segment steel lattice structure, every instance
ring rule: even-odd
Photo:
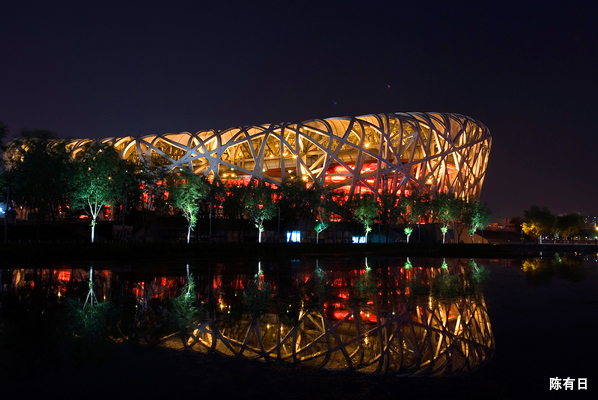
[[[268,124],[232,128],[220,131],[208,130],[189,133],[118,137],[101,140],[117,149],[122,158],[137,162],[149,170],[160,168],[168,170],[182,168],[218,181],[231,184],[246,183],[255,178],[278,185],[288,179],[315,183],[329,190],[342,190],[351,194],[371,192],[408,193],[413,190],[424,192],[451,192],[460,197],[478,197],[483,183],[491,145],[491,137],[488,129],[479,121],[459,114],[437,113],[391,113],[382,114],[310,120],[299,123]],[[89,143],[90,139],[74,140],[68,147],[73,156]]]

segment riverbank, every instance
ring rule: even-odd
[[[1,262],[0,267],[9,269],[11,263],[32,262],[77,262],[167,260],[172,261],[275,259],[332,257],[345,256],[406,256],[478,258],[500,258],[579,253],[583,254],[598,253],[598,245],[558,244],[503,244],[497,245],[475,244],[341,244],[253,243],[197,243],[193,244],[177,243],[103,243],[43,242],[41,243],[10,243],[0,245]]]

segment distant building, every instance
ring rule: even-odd
[[[506,219],[500,219],[499,222],[492,223],[488,225],[485,229],[495,231],[509,231],[514,232],[518,231],[517,226],[513,224],[510,223],[508,218]]]

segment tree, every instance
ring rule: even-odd
[[[222,204],[223,208],[223,214],[226,218],[231,219],[239,219],[243,213],[244,209],[244,200],[246,192],[246,188],[242,186],[230,186],[226,187],[223,195],[224,199]]]
[[[491,213],[486,204],[477,200],[470,200],[472,201],[462,203],[462,211],[461,218],[464,225],[468,227],[469,234],[471,237],[472,243],[474,243],[474,234],[479,229],[483,229],[489,222]]]
[[[522,225],[524,221],[521,217],[517,216],[510,218],[508,222],[514,227],[517,233],[521,234],[522,230]]]
[[[4,157],[3,157],[6,146],[4,144],[4,139],[8,136],[9,132],[9,128],[0,120],[0,198],[5,204],[5,209],[1,211],[5,212],[4,223],[4,240],[6,244],[8,237],[7,233],[8,227],[8,214],[10,198],[9,192],[9,188],[7,182],[7,176],[5,168]]]
[[[419,217],[418,220],[418,241],[421,241],[420,233],[421,233],[421,222],[428,223],[430,220],[430,215],[431,211],[430,204],[430,195],[427,193],[421,193],[417,192],[419,193],[414,194],[415,200],[412,204],[412,212]]]
[[[365,238],[367,243],[368,234],[371,232],[375,219],[378,213],[378,204],[373,194],[368,193],[355,198],[354,203],[355,201],[355,207],[353,210],[353,214],[356,220],[360,222],[364,226],[365,230]]]
[[[73,162],[73,176],[71,181],[70,194],[71,204],[74,209],[81,209],[91,217],[91,242],[95,242],[95,228],[99,214],[105,206],[110,204],[116,198],[114,182],[121,179],[115,179],[116,175],[128,173],[122,169],[123,164],[119,162],[119,155],[113,147],[94,143],[82,151]]]
[[[555,220],[551,229],[551,233],[553,236],[554,244],[556,244],[556,241],[560,238],[561,234],[561,229],[563,228],[559,225],[561,224],[556,222],[559,220],[559,216],[555,217]]]
[[[142,194],[141,201],[141,208],[146,211],[154,210],[161,213],[168,212],[169,209],[166,203],[166,186],[164,183],[168,175],[167,171],[161,167],[150,170],[142,168],[136,174],[136,178],[139,183]]]
[[[430,205],[430,195],[427,193],[421,193],[417,192],[411,195],[412,202],[411,205],[413,217],[417,219],[417,223],[422,221],[425,223],[429,222],[431,210]]]
[[[124,170],[125,173],[116,174],[112,179],[114,187],[114,199],[115,205],[120,205],[120,220],[122,221],[121,240],[124,240],[125,234],[125,218],[127,211],[133,209],[141,197],[141,193],[138,169],[135,164],[127,160],[119,160],[120,165],[118,170]],[[116,220],[118,208],[115,209],[113,214]]]
[[[418,223],[423,219],[425,219],[429,209],[428,204],[428,198],[423,196],[416,192],[414,192],[409,196],[404,198],[405,210],[403,219],[408,226],[404,227],[404,231],[407,237],[407,244],[413,231],[411,224]]]
[[[380,223],[386,227],[386,241],[388,244],[388,235],[391,225],[395,225],[401,216],[401,214],[405,212],[406,206],[405,202],[401,201],[401,197],[395,193],[383,192],[378,195],[379,203]]]
[[[186,219],[188,224],[187,239],[187,243],[190,243],[190,234],[197,222],[197,215],[200,209],[200,201],[207,197],[209,186],[204,179],[194,174],[185,171],[177,174],[171,174],[168,180],[168,190],[169,192],[168,199],[172,206],[180,211]]]
[[[524,233],[533,235],[538,237],[540,245],[542,242],[542,237],[550,233],[554,222],[554,217],[549,210],[545,207],[540,208],[538,205],[532,205],[528,210],[524,211],[524,217],[525,221],[522,227]]]
[[[481,229],[483,234],[483,229],[489,224],[492,213],[485,202],[475,201],[475,213],[473,221],[476,230]]]
[[[445,236],[448,230],[448,225],[458,219],[459,213],[460,202],[456,200],[454,194],[450,193],[438,193],[430,202],[430,206],[434,220],[441,224],[441,230],[443,237],[443,245],[445,242]]]
[[[264,230],[264,222],[273,218],[276,214],[276,207],[273,201],[274,190],[263,182],[248,184],[248,191],[244,198],[244,206],[246,214],[254,223],[256,227],[259,231],[258,242],[261,243],[261,237]]]
[[[5,149],[4,140],[8,136],[9,132],[9,128],[8,126],[4,124],[4,122],[0,120],[0,157]]]
[[[543,230],[537,223],[531,222],[523,222],[522,225],[522,231],[527,235],[534,236],[539,238],[539,242],[541,245],[542,241]],[[559,236],[560,232],[560,231],[556,233],[556,236]]]
[[[286,180],[280,189],[280,198],[276,205],[280,208],[280,213],[285,223],[287,230],[293,230],[298,226],[301,220],[313,221],[317,217],[320,200],[322,192],[318,185],[312,185],[308,188],[303,180]]]
[[[338,207],[329,194],[323,194],[317,207],[317,216],[315,228],[316,234],[316,243],[319,244],[319,234],[326,229],[330,225],[332,214],[336,211]]]
[[[319,234],[323,231],[329,226],[330,222],[330,218],[331,214],[329,213],[325,213],[325,210],[322,209],[320,212],[316,221],[315,229],[316,233],[316,244],[319,244]]]
[[[562,234],[566,241],[570,237],[576,236],[580,234],[584,228],[584,220],[582,216],[578,213],[571,212],[566,214],[560,215],[555,217],[552,229],[556,233],[555,236]]]
[[[23,130],[24,137],[13,141],[6,151],[7,169],[5,177],[7,186],[10,190],[12,200],[17,204],[24,206],[31,212],[37,212],[37,226],[36,239],[39,239],[40,226],[48,214],[54,219],[60,212],[66,208],[66,192],[71,172],[68,160],[68,154],[62,141],[51,139],[52,133],[47,131],[29,131]],[[40,133],[41,138],[29,137],[35,133]]]

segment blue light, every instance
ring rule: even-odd
[[[300,243],[301,241],[301,232],[299,231],[293,231],[291,232],[287,231],[287,243],[291,242],[296,243]]]
[[[356,243],[354,244],[361,243],[366,243],[366,237],[364,236],[353,236],[352,239],[352,243]]]

